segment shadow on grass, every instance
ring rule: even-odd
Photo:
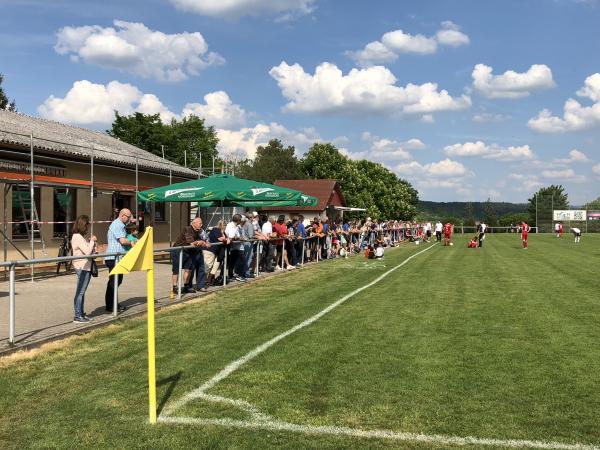
[[[175,374],[161,380],[158,380],[157,385],[158,387],[169,384],[165,393],[160,400],[157,410],[158,415],[160,415],[165,405],[169,399],[172,395],[175,388],[181,377],[183,372],[181,370]]]

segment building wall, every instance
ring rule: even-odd
[[[106,223],[94,223],[93,231],[100,244],[106,244],[109,222],[113,216],[113,192],[123,185],[130,185],[130,190],[119,190],[120,195],[129,198],[132,212],[135,215],[135,171],[94,165],[94,181],[97,187],[94,203],[94,222],[102,221]],[[175,240],[183,226],[189,222],[189,203],[184,203],[165,204],[165,221],[155,222],[153,215],[140,209],[140,213],[143,217],[145,226],[154,225],[155,246],[165,247]],[[58,250],[63,238],[55,238],[53,224],[42,224],[40,227],[45,241],[46,251],[44,256],[41,242],[35,242],[34,248],[35,258],[58,256]],[[51,222],[54,218],[54,194],[55,186],[41,186],[39,212],[41,222]],[[58,163],[65,167],[64,178],[80,180],[90,183],[90,164],[82,164],[65,161],[53,161],[54,165]],[[91,199],[89,185],[75,188],[76,198],[75,215],[90,214]],[[139,182],[140,190],[169,184],[169,175],[164,176],[139,172]],[[3,196],[6,183],[0,182],[0,209],[6,222],[12,222],[12,198],[11,191]],[[31,257],[30,241],[26,239],[12,240],[18,248],[29,258]],[[24,259],[9,243],[4,242],[6,260]],[[7,223],[7,236],[12,239],[12,225]],[[173,176],[172,183],[181,182],[187,179]],[[115,188],[100,183],[119,185]],[[171,210],[171,220],[169,223],[169,210]],[[11,157],[3,155],[3,160]],[[3,210],[6,198],[6,211]]]

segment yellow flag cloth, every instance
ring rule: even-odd
[[[120,261],[113,269],[109,275],[125,274],[136,271],[145,271],[153,269],[153,227],[147,227],[142,238],[134,246]]]

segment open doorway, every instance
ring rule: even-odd
[[[112,196],[112,220],[116,219],[120,210],[124,208],[131,209],[131,203],[132,195],[122,194],[119,192],[114,192]]]

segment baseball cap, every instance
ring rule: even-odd
[[[241,215],[241,219],[239,219],[243,222],[247,220],[247,217],[245,215]]]
[[[285,216],[283,215],[279,215],[278,218],[278,222],[285,221]]]
[[[258,215],[259,214],[255,211],[254,211],[250,214],[254,217],[257,217]]]

